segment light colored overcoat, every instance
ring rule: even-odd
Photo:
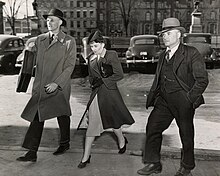
[[[32,49],[36,54],[36,66],[35,79],[33,84],[32,95],[24,110],[21,115],[21,117],[31,122],[32,122],[37,112],[38,112],[39,116],[39,121],[42,121],[64,115],[71,116],[71,110],[69,101],[71,92],[71,75],[74,69],[76,58],[76,44],[74,38],[60,31],[54,40],[49,45],[49,33],[42,34],[38,36],[36,40],[35,45]],[[45,91],[45,86],[52,82],[56,83],[60,87],[54,92],[48,95]]]

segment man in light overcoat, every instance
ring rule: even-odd
[[[31,123],[28,129],[22,146],[29,151],[23,156],[16,159],[19,161],[30,161],[35,162],[37,159],[37,153],[40,143],[44,126],[44,122],[49,119],[57,118],[60,130],[60,140],[58,149],[52,154],[57,155],[62,154],[71,147],[69,143],[70,139],[70,122],[71,110],[69,101],[71,92],[71,75],[74,69],[76,58],[76,44],[74,38],[66,34],[61,30],[61,26],[65,26],[66,22],[63,16],[63,12],[58,9],[51,9],[47,15],[43,15],[47,22],[47,25],[49,32],[39,35],[36,40],[35,46],[30,50],[35,53],[36,59],[36,68],[35,77],[32,90],[32,95],[24,110],[20,116]]]

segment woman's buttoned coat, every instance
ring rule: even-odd
[[[104,129],[113,128],[117,129],[121,127],[121,126],[125,124],[130,125],[134,123],[134,119],[133,119],[124,102],[118,88],[117,83],[117,82],[123,78],[123,72],[120,61],[119,60],[116,52],[111,50],[110,50],[105,53],[103,57],[101,55],[100,61],[97,61],[97,59],[90,59],[93,57],[89,57],[89,80],[91,84],[93,83],[95,79],[100,78],[98,79],[102,79],[103,83],[101,86],[94,89],[91,94],[89,103],[87,108],[89,108],[90,103],[91,103],[96,95],[97,95],[98,101],[98,105],[101,117],[102,124]],[[100,66],[101,62],[108,65],[111,65],[113,74],[109,76],[105,77],[102,77],[100,73]]]
[[[53,41],[49,44],[49,33],[39,35],[36,40],[35,45],[32,50],[36,55],[36,69],[34,81],[32,91],[32,95],[24,110],[21,115],[21,117],[31,122],[32,122],[37,112],[39,116],[39,121],[45,121],[45,120],[64,115],[71,116],[71,110],[69,101],[71,92],[71,75],[73,71],[75,65],[76,57],[76,44],[74,38],[60,31]],[[58,85],[58,89],[55,92],[48,94],[45,91],[45,86],[53,82]]]

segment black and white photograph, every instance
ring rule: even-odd
[[[0,155],[0,176],[220,176],[220,0],[0,0]]]

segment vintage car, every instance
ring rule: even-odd
[[[15,71],[15,67],[16,61],[17,56],[21,53],[24,48],[24,41],[20,37],[12,35],[6,35],[2,34],[1,36],[0,34],[0,64],[1,70],[2,68],[4,72],[11,73]]]
[[[206,67],[209,68],[214,68],[216,62],[218,62],[218,57],[217,59],[216,53],[211,46],[211,34],[209,33],[185,33],[182,38],[183,42],[183,43],[188,45],[193,46],[198,49],[198,50],[204,58],[205,59]]]
[[[35,45],[35,41],[37,37],[32,37],[30,38],[26,41],[24,49],[21,54],[19,54],[16,60],[16,65],[14,66],[21,68],[24,58],[25,49],[26,50],[30,50],[30,48],[31,48]]]
[[[150,70],[150,72],[155,71],[158,60],[159,55],[162,49],[160,43],[159,37],[155,35],[136,35],[138,36],[133,36],[130,40],[130,45],[127,51],[126,52],[126,59],[127,71],[134,70],[139,71],[144,73],[148,73]]]

